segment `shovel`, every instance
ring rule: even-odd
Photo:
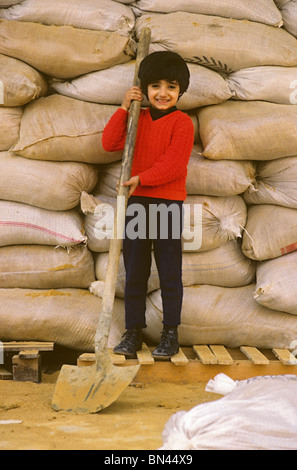
[[[117,367],[112,364],[108,350],[108,339],[111,326],[116,286],[125,220],[125,216],[129,192],[129,188],[121,186],[121,183],[130,179],[134,151],[139,117],[140,115],[141,103],[133,100],[130,109],[120,182],[118,192],[114,234],[110,244],[109,258],[104,290],[102,300],[102,308],[95,337],[95,348],[96,364],[88,367],[80,367],[68,365],[64,365],[61,370],[57,381],[52,401],[52,408],[57,411],[61,410],[82,413],[96,413],[112,404],[129,385],[135,377],[140,366]],[[134,86],[140,86],[138,75],[140,63],[148,53],[151,35],[150,28],[144,28],[141,33],[137,51],[137,56],[134,80]]]

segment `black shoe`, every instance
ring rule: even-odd
[[[179,351],[178,335],[177,328],[167,328],[169,329],[164,328],[162,334],[160,343],[157,348],[153,351],[152,356],[156,359],[170,359],[172,356],[176,355]]]
[[[115,354],[124,355],[128,358],[137,358],[136,352],[142,349],[142,330],[138,328],[135,328],[131,330],[127,330],[125,334],[123,335],[124,339],[119,345],[115,347],[113,351]]]

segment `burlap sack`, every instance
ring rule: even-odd
[[[45,74],[58,78],[67,79],[79,76],[93,71],[100,70],[131,60],[134,55],[132,48],[133,43],[130,37],[126,37],[114,32],[85,30],[68,26],[48,26],[36,23],[14,21],[0,20],[0,53],[22,60]]]
[[[186,200],[184,205],[185,215],[183,237],[183,250],[191,252],[201,252],[213,250],[227,243],[228,241],[235,240],[241,237],[246,223],[247,213],[247,208],[241,196],[225,197],[199,196],[191,195]],[[202,205],[202,220],[199,220],[199,212],[195,213],[195,205],[198,209],[198,205]],[[199,239],[199,232],[202,231],[202,243],[200,247],[196,248],[196,243]]]
[[[89,249],[94,252],[109,252],[110,242],[113,235],[114,219],[114,215],[116,207],[116,199],[104,197],[97,198],[82,191],[81,200],[81,209],[85,217],[84,226],[88,242],[87,240]]]
[[[145,25],[152,29],[152,38],[151,51],[158,50],[173,50],[183,56],[187,61],[196,63],[220,71],[228,73],[245,68],[263,65],[297,66],[297,42],[294,37],[282,29],[254,22],[222,18],[221,17],[180,12],[174,13],[144,15],[136,20],[136,31],[138,39],[141,30]]]
[[[202,253],[183,253],[183,285],[187,287],[199,284],[205,284],[226,287],[239,287],[248,285],[255,281],[255,274],[256,268],[255,264],[249,260],[243,255],[239,245],[236,242],[232,241],[214,250]],[[97,280],[104,281],[106,277],[107,266],[108,262],[108,253],[95,254],[95,267]],[[124,298],[126,274],[122,255],[121,254],[116,290],[116,296]],[[151,273],[148,285],[148,293],[160,289],[160,285],[158,273],[155,261],[153,255]],[[96,281],[92,287],[96,289]]]
[[[59,248],[48,246],[33,245],[29,246],[12,246],[0,248],[0,282],[1,288],[49,289],[64,288],[89,288],[90,284],[95,281],[94,261],[92,255],[85,246],[77,246],[70,249]]]
[[[19,107],[14,108],[6,107],[0,107],[0,151],[5,151],[10,149],[18,140],[20,132],[20,128],[21,120],[23,113],[23,108]]]
[[[18,60],[2,55],[0,55],[0,82],[2,82],[3,92],[3,100],[0,99],[0,106],[13,107],[17,107],[22,106],[34,99],[37,99],[46,94],[48,86],[45,79],[39,72],[28,65]]]
[[[122,34],[127,34],[133,29],[135,22],[135,18],[131,8],[119,4],[111,0],[100,0],[100,3],[96,0],[71,0],[70,5],[68,0],[52,0],[46,3],[42,0],[25,0],[20,4],[0,11],[0,19],[19,21],[41,23],[46,25],[71,26],[82,29],[97,30],[116,31]]]
[[[297,67],[259,66],[240,70],[229,75],[226,79],[234,99],[253,101],[259,100],[288,105],[292,104],[296,104],[297,72]]]
[[[12,202],[0,201],[0,246],[21,245],[49,245],[66,247],[86,243],[86,238],[84,234],[82,217],[78,212],[74,210],[62,212],[51,211],[16,202]]]
[[[98,176],[98,171],[96,167],[82,163],[38,161],[23,158],[16,155],[11,152],[0,152],[0,199],[10,201],[20,202],[45,209],[56,211],[63,211],[75,208],[79,204],[82,191],[92,191],[97,182]]]
[[[186,187],[188,195],[196,194],[214,196],[234,196],[242,193],[252,186],[256,176],[255,167],[253,162],[245,161],[212,161],[204,157],[202,153],[202,149],[199,145],[195,145],[192,152],[188,167],[188,173]]]
[[[244,345],[267,349],[274,348],[290,348],[297,335],[297,318],[288,314],[268,309],[258,304],[252,296],[256,286],[252,284],[248,286],[239,288],[225,288],[205,285],[185,288],[182,316],[182,324],[179,329],[179,337],[182,345],[205,344],[221,344],[234,349]],[[158,342],[162,328],[162,300],[159,290],[149,295],[147,301],[147,321],[148,327],[144,332],[151,341]]]
[[[121,105],[125,93],[131,86],[133,82],[135,67],[135,60],[130,62],[112,67],[108,69],[91,73],[68,82],[53,81],[52,88],[60,94],[77,99],[86,101],[106,104]],[[191,75],[190,85],[188,90],[179,101],[177,107],[182,110],[189,110],[203,106],[220,103],[228,99],[232,96],[227,83],[219,74],[204,67],[193,64],[188,64]],[[144,97],[143,106],[149,105],[148,100]]]
[[[86,290],[76,289],[44,290],[9,289],[0,289],[0,336],[2,341],[50,341],[62,346],[84,352],[94,352],[94,338],[103,301]],[[115,299],[112,325],[109,340],[109,346],[113,347],[119,342],[124,330],[124,300]]]
[[[297,263],[297,253],[295,252],[279,258],[259,263],[257,269],[257,282],[254,297],[257,302],[262,305],[273,310],[277,310],[297,315],[297,306],[296,291],[297,273],[296,269]]]
[[[229,101],[222,104],[204,108],[198,111],[199,127],[200,134],[204,149],[203,155],[207,158],[218,160],[224,159],[231,160],[272,160],[284,157],[297,155],[297,107],[290,105],[282,105],[257,101],[247,102],[233,102]]]
[[[260,261],[276,258],[286,254],[297,250],[297,210],[273,205],[258,205],[249,207],[246,228],[243,238],[242,250],[246,257]]]
[[[166,13],[181,11],[200,14],[209,15],[238,19],[244,19],[269,24],[275,26],[281,26],[282,22],[282,17],[276,6],[272,0],[266,0],[260,3],[256,0],[249,1],[248,3],[244,0],[232,0],[222,1],[218,0],[214,1],[204,0],[138,0],[136,3],[137,7],[142,10]]]
[[[296,37],[297,37],[297,5],[295,0],[292,0],[283,5],[281,9],[281,12],[284,24],[284,28],[290,33]]]
[[[21,124],[20,138],[17,144],[13,147],[13,151],[20,155],[31,159],[63,161],[77,161],[87,163],[105,163],[120,160],[123,152],[107,152],[102,148],[101,138],[104,128],[117,108],[112,106],[94,104],[80,101],[59,95],[52,95],[32,103],[26,107]]]
[[[244,199],[247,204],[273,204],[291,208],[297,209],[297,190],[296,186],[297,174],[297,157],[287,157],[274,160],[273,161],[261,162],[257,164],[257,176],[256,181],[243,195]]]

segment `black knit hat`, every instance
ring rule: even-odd
[[[158,51],[160,52],[155,52],[149,55],[141,62],[139,72],[139,78],[141,82],[141,86],[143,93],[147,96],[148,85],[155,83],[161,80],[167,80],[171,82],[176,81],[180,87],[180,96],[186,92],[189,86],[190,80],[190,73],[187,65],[184,59],[179,54],[169,51]]]

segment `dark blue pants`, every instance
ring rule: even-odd
[[[182,247],[181,238],[183,223],[183,204],[179,201],[133,196],[129,199],[126,218],[125,235],[123,246],[123,253],[126,272],[125,301],[126,329],[131,329],[137,327],[146,328],[146,301],[148,282],[150,276],[153,248],[159,276],[163,308],[163,323],[167,326],[180,326],[183,296],[182,273]]]

